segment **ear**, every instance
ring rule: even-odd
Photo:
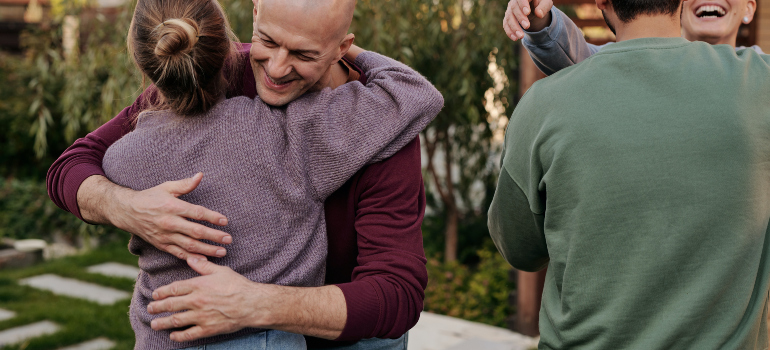
[[[610,1],[608,0],[595,0],[597,7],[600,10],[605,10],[610,6]]]
[[[351,46],[352,46],[355,39],[355,35],[351,33],[348,33],[343,39],[340,44],[339,49],[339,53],[335,60],[334,59],[333,64],[335,64],[345,56],[349,50]]]
[[[750,23],[754,16],[756,10],[757,4],[756,0],[748,0],[746,6],[746,11],[744,16],[748,18]]]

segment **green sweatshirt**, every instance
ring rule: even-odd
[[[530,272],[548,267],[540,314],[541,349],[766,349],[768,345],[766,315],[770,274],[770,84],[770,58],[750,50],[736,51],[726,45],[712,45],[675,38],[648,38],[617,42],[585,60],[536,83],[520,101],[508,125],[499,184],[489,212],[489,230],[500,252],[516,268]]]

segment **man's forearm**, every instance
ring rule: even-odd
[[[147,311],[151,314],[174,313],[169,316],[158,318],[152,321],[151,325],[154,330],[177,329],[181,326],[197,325],[181,331],[173,331],[170,336],[173,341],[188,341],[223,334],[232,333],[247,327],[274,329],[328,339],[336,339],[341,334],[347,320],[347,308],[344,294],[337,286],[310,287],[294,287],[257,283],[249,280],[228,267],[217,265],[204,259],[190,258],[187,263],[202,276],[169,284],[153,291],[153,301],[148,306]]]
[[[276,288],[270,292],[271,296],[266,300],[256,301],[255,327],[267,327],[273,329],[333,340],[339,337],[345,326],[347,318],[347,308],[344,294],[337,286],[328,286],[308,288],[296,287],[275,286]],[[259,312],[262,305],[271,304],[270,312],[264,313]]]
[[[89,177],[82,183],[77,192],[77,200],[81,215],[83,219],[90,223],[97,224],[112,224],[107,215],[109,206],[113,201],[117,192],[126,191],[131,191],[116,184],[115,184],[105,177],[100,175],[94,175]]]

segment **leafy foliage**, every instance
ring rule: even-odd
[[[511,267],[493,247],[487,247],[477,252],[481,262],[473,269],[456,261],[442,263],[437,259],[431,258],[428,263],[429,281],[426,291],[425,310],[428,311],[502,327],[506,327],[506,320],[512,312],[509,300],[510,293],[515,287],[508,277]]]
[[[6,180],[0,177],[0,237],[19,239],[36,238],[51,242],[54,236],[75,243],[97,236],[107,235],[127,238],[128,234],[110,226],[94,226],[86,224],[74,216],[58,208],[47,196],[45,184],[35,181]]]
[[[474,193],[484,196],[494,187],[495,172],[489,160],[493,150],[490,114],[486,107],[489,98],[500,109],[509,107],[515,88],[509,85],[504,73],[515,64],[513,46],[502,29],[501,24],[507,1],[499,0],[386,0],[382,1],[360,0],[357,6],[352,31],[361,46],[401,60],[427,77],[443,94],[446,106],[424,134],[423,143],[427,152],[427,175],[429,193],[436,197],[432,202],[438,204],[433,208],[443,213],[447,243],[444,257],[449,261],[456,258],[459,220],[466,216],[484,215],[484,200],[474,200]],[[496,63],[493,75],[489,71],[491,61]]]
[[[115,116],[126,106],[132,103],[141,91],[144,84],[127,53],[126,38],[134,4],[130,1],[115,13],[107,15],[89,8],[91,1],[79,0],[75,1],[55,1],[52,21],[38,28],[32,28],[21,37],[26,52],[23,58],[2,54],[0,60],[0,77],[4,83],[0,88],[3,98],[0,104],[0,144],[4,146],[0,154],[0,174],[13,175],[40,179],[55,158],[75,140],[98,127]],[[251,39],[252,3],[248,0],[228,0],[222,2],[240,39],[247,42]],[[67,56],[62,43],[64,34],[63,24],[68,14],[80,17],[80,42],[76,52]]]
[[[496,62],[498,75],[515,69],[514,47],[501,29],[506,0],[359,0],[352,28],[359,45],[395,58],[415,68],[435,84],[445,98],[445,107],[423,137],[430,163],[426,173],[429,206],[435,214],[425,219],[425,244],[430,256],[440,257],[446,234],[453,230],[458,237],[454,253],[463,263],[477,264],[473,268],[456,262],[442,263],[434,257],[428,265],[430,278],[426,301],[427,310],[502,326],[509,311],[507,295],[513,288],[507,274],[509,267],[489,244],[485,215],[497,175],[489,159],[495,152],[492,136],[495,129],[487,105],[489,101],[502,108],[511,108],[516,87],[489,74],[490,62]],[[42,179],[53,160],[76,139],[106,122],[131,103],[141,91],[143,83],[128,56],[125,43],[133,5],[131,1],[115,14],[107,16],[88,9],[89,0],[70,1],[54,0],[55,18],[45,27],[29,31],[23,38],[25,56],[12,56],[0,53],[0,158],[0,237],[50,239],[55,233],[74,240],[81,236],[115,234],[125,238],[125,233],[110,228],[89,226],[54,206],[47,197]],[[221,0],[234,30],[242,42],[250,42],[252,27],[252,2],[248,0]],[[67,56],[62,45],[64,18],[67,14],[80,17],[80,40],[76,54]]]

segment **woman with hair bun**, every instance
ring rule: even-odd
[[[233,69],[235,42],[223,11],[215,0],[138,0],[129,34],[128,46],[137,66],[155,86],[160,102],[149,107],[136,118],[134,130],[108,148],[102,165],[109,180],[135,190],[142,190],[203,171],[205,177],[195,191],[179,198],[224,214],[229,220],[224,230],[234,239],[225,257],[211,259],[215,264],[227,266],[252,281],[291,286],[318,286],[323,285],[327,247],[323,204],[326,197],[366,164],[387,158],[415,138],[443,107],[442,95],[424,78],[410,68],[389,58],[354,47],[344,50],[369,77],[367,85],[356,82],[307,94],[280,108],[270,107],[259,99],[240,97],[225,99],[224,69]],[[155,288],[198,276],[185,261],[160,250],[137,236],[132,236],[128,249],[139,257],[140,274],[137,279],[130,309],[130,320],[136,334],[136,349],[169,349],[205,346],[209,349],[301,349],[305,347],[304,336],[273,330],[245,328],[237,332],[188,342],[175,342],[170,339],[170,331],[154,331],[150,325],[153,320],[170,314],[151,315],[147,309]]]

